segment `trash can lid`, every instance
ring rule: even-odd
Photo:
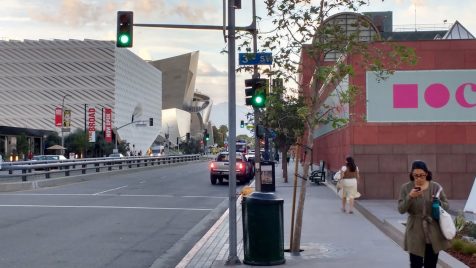
[[[264,203],[267,202],[283,202],[283,199],[279,198],[278,199],[274,193],[264,192],[253,192],[253,193],[246,197],[246,199],[247,201]]]

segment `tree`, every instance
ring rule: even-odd
[[[22,156],[22,159],[23,161],[30,150],[30,147],[28,139],[25,133],[22,133],[21,135],[17,137],[16,148],[17,154]]]
[[[269,109],[268,108],[264,114],[264,120],[266,127],[271,128],[276,134],[274,141],[277,145],[283,156],[281,160],[283,164],[282,165],[284,182],[288,182],[287,161],[287,156],[290,146],[296,143],[298,137],[303,136],[304,127],[298,113],[299,108],[303,106],[303,99],[301,96],[295,97],[296,96],[286,94],[284,87],[274,87],[272,93],[269,95],[267,100]]]
[[[304,155],[303,174],[304,178],[308,178],[311,156],[308,149],[313,147],[313,133],[323,124],[331,124],[336,128],[348,123],[347,119],[338,117],[335,112],[338,107],[324,103],[333,91],[328,89],[337,89],[337,97],[341,103],[352,104],[359,92],[358,88],[350,83],[345,89],[336,88],[341,81],[352,76],[355,71],[350,63],[350,57],[359,57],[361,65],[374,72],[384,80],[398,65],[415,63],[416,59],[413,50],[391,43],[381,43],[370,50],[367,45],[379,36],[371,31],[369,36],[363,35],[363,31],[369,29],[369,20],[361,16],[356,16],[350,27],[328,20],[330,15],[343,10],[357,11],[362,5],[366,5],[368,1],[354,0],[311,1],[307,0],[265,0],[268,15],[272,20],[274,29],[261,36],[263,50],[273,51],[273,68],[264,70],[268,75],[277,78],[283,78],[285,82],[296,85],[291,92],[305,97],[303,105],[297,108],[297,114],[304,131],[302,146],[307,151]],[[291,252],[296,253],[300,251],[300,245],[303,211],[307,184],[305,180],[301,180],[301,190],[299,198],[295,229],[290,231],[294,233],[291,243]],[[301,61],[304,57],[310,59],[311,70],[303,70]],[[300,80],[304,71],[311,71],[312,79],[305,81]],[[248,44],[244,40],[244,47]]]
[[[88,138],[88,134],[83,131],[85,130],[80,129],[76,129],[76,131],[67,136],[65,140],[65,147],[69,149],[68,152],[77,153],[81,153],[82,157],[86,157],[88,150],[93,146],[89,143]]]
[[[225,142],[227,139],[228,127],[225,125],[221,125],[218,129],[219,136],[218,136],[220,141],[222,142],[221,146],[224,146]]]

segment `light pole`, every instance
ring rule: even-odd
[[[62,97],[62,103],[61,107],[62,113],[62,118],[61,135],[61,147],[62,145],[61,151],[61,155],[64,155],[64,124],[65,120],[64,115],[65,115],[64,110],[64,102],[66,97],[71,97],[71,96],[67,94]]]

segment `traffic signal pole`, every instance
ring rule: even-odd
[[[236,213],[236,151],[236,73],[235,32],[235,13],[234,0],[228,0],[228,109],[229,131],[229,193],[229,253],[227,261],[226,260],[227,265],[232,265],[241,263],[237,255],[237,236]]]
[[[259,108],[253,107],[254,115],[255,142],[255,190],[261,193],[261,168],[260,161],[261,163],[260,154],[260,144],[258,134],[257,136],[260,114]],[[250,30],[253,40],[253,53],[257,53],[257,40],[256,17],[256,7],[255,0],[252,0],[252,15],[253,19],[252,22],[253,30]],[[255,64],[253,67],[253,78],[259,78],[258,65]]]
[[[236,136],[236,64],[235,35],[236,31],[246,31],[251,33],[253,37],[253,49],[256,54],[257,50],[256,8],[256,0],[252,0],[252,7],[253,21],[251,25],[246,27],[235,27],[235,7],[235,0],[228,0],[223,0],[224,5],[226,1],[228,4],[228,26],[198,25],[155,24],[150,24],[134,23],[133,27],[153,27],[164,28],[187,29],[214,30],[227,30],[228,48],[228,108],[229,132],[228,143],[230,155],[229,156],[229,255],[227,261],[227,265],[233,265],[241,263],[237,255],[237,237],[236,214],[236,168]],[[260,156],[259,139],[255,136],[255,149],[256,169],[255,182],[257,191],[261,191],[260,166]],[[255,132],[258,124],[259,109],[254,108],[255,124]],[[258,66],[254,65],[253,77],[259,78],[258,70]]]

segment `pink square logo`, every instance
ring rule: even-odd
[[[402,108],[418,108],[418,84],[394,84],[393,87],[393,108],[399,109]]]

